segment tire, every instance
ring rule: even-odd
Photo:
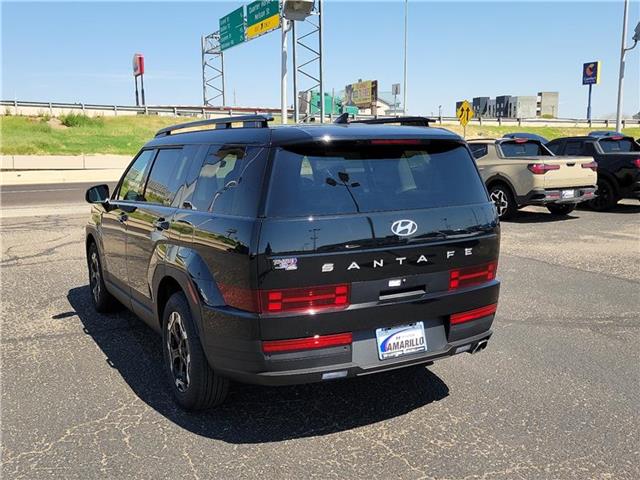
[[[597,197],[589,201],[588,204],[593,210],[600,211],[604,211],[612,209],[617,204],[618,200],[613,184],[607,178],[598,178],[597,187]]]
[[[494,204],[501,220],[505,220],[513,217],[517,211],[517,206],[514,198],[509,188],[504,183],[497,183],[492,185],[489,189],[490,198]]]
[[[550,204],[546,206],[552,215],[567,215],[573,211],[576,207],[576,204]]]
[[[101,313],[109,312],[115,310],[119,305],[118,301],[107,291],[104,281],[104,276],[99,253],[95,243],[91,242],[87,250],[87,257],[89,277],[89,285],[95,310]]]
[[[175,399],[178,405],[186,410],[202,410],[211,408],[221,404],[227,396],[229,387],[229,380],[215,373],[208,363],[185,295],[181,292],[177,292],[170,297],[164,309],[163,318],[163,354],[166,373]]]

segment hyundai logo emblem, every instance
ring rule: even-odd
[[[409,236],[413,234],[417,231],[417,226],[416,222],[406,219],[401,220],[394,221],[391,227],[391,231],[395,234],[399,236]]]

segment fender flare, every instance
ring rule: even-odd
[[[515,189],[511,181],[507,178],[500,174],[496,174],[486,180],[485,184],[488,192],[491,184],[497,182],[505,183],[510,190],[511,193],[516,202],[518,201],[518,197],[516,193]]]

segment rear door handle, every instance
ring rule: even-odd
[[[153,224],[156,229],[159,230],[168,230],[170,226],[170,222],[166,220],[163,218],[158,218]]]

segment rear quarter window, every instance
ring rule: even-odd
[[[372,145],[368,143],[340,142],[330,146],[323,144],[311,144],[275,149],[266,210],[267,216],[299,216],[344,214],[454,206],[483,203],[488,201],[482,182],[467,148],[458,143],[443,140],[413,145]]]
[[[487,155],[488,153],[488,148],[487,144],[471,143],[470,142],[469,146],[471,150],[474,157],[474,158],[478,159],[483,157]]]

